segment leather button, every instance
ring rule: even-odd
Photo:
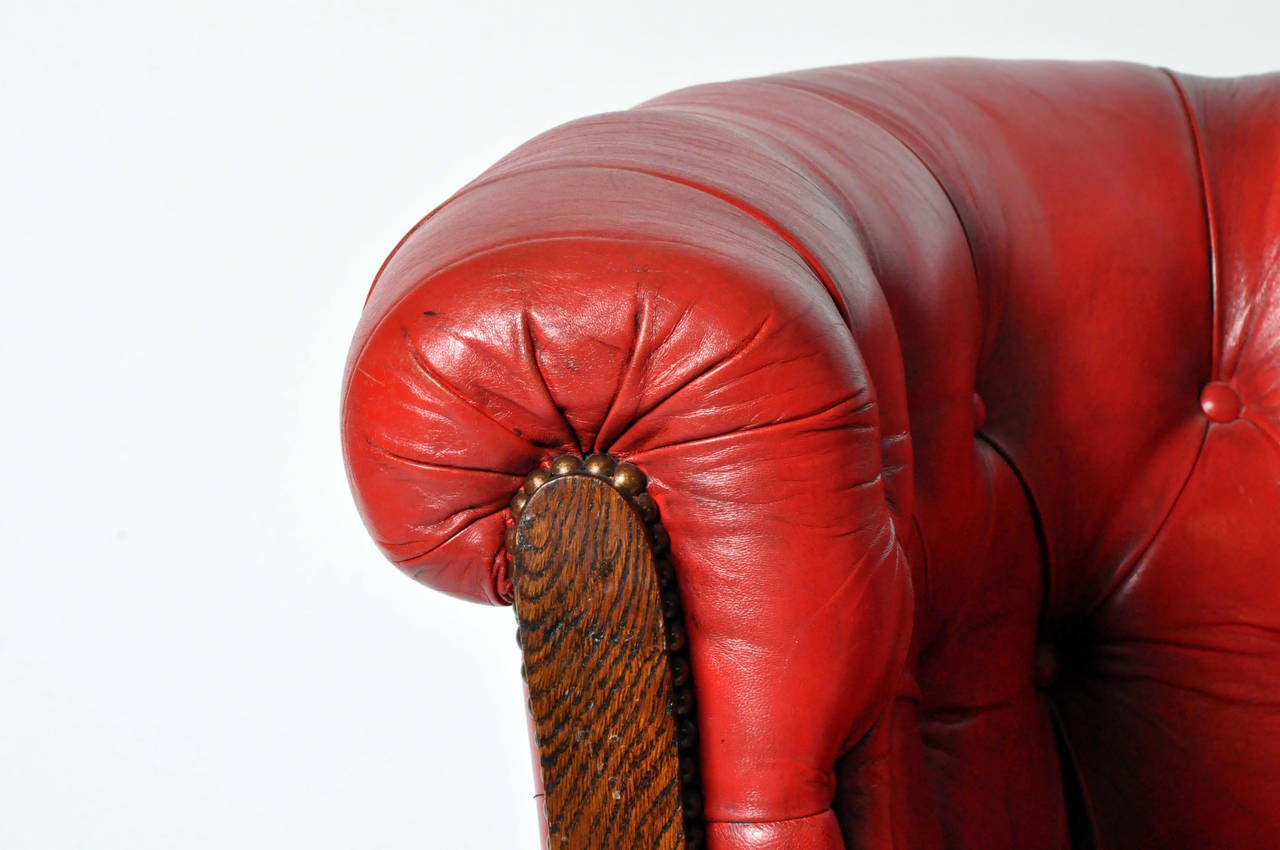
[[[987,416],[985,403],[979,394],[975,392],[972,397],[972,406],[973,428],[975,432],[980,431],[985,424]]]
[[[1223,382],[1214,381],[1205,385],[1200,395],[1200,405],[1206,416],[1213,422],[1224,423],[1233,421],[1239,417],[1243,407],[1240,397],[1233,387]]]

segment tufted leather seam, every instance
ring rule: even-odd
[[[713,113],[702,106],[684,106],[677,103],[635,107],[648,112],[674,114],[711,124],[729,128],[740,135],[749,139],[763,150],[783,152],[792,160],[787,166],[797,166],[794,171],[816,186],[820,192],[841,214],[842,218],[865,253],[871,254],[864,229],[853,207],[840,189],[823,170],[794,148],[785,139],[779,138],[749,120],[752,116],[741,114],[733,114],[732,110],[718,109]]]
[[[497,427],[516,437],[521,437],[510,425],[499,420],[478,400],[458,387],[451,381],[436,371],[415,346],[409,330],[402,322],[400,329],[400,336],[409,360],[420,376],[450,396],[462,406],[473,410]]]
[[[685,178],[646,169],[616,165],[582,165],[564,164],[546,167],[515,168],[511,171],[490,179],[480,179],[461,190],[450,202],[470,192],[517,176],[562,169],[593,169],[638,174],[689,188],[712,197],[741,211],[758,221],[777,235],[792,249],[827,292],[847,328],[852,326],[849,313],[833,277],[811,251],[796,237],[759,209],[712,187]],[[843,213],[842,218],[855,240],[864,245],[856,222],[850,215],[846,204],[833,198],[821,185],[818,189]],[[900,358],[901,344],[896,324],[892,324],[894,337],[898,345]],[[738,128],[728,122],[707,118],[708,121]],[[895,434],[890,437],[909,436],[909,431],[905,434]],[[892,323],[892,312],[886,310]]]
[[[744,121],[742,116],[731,117],[719,112],[714,115],[693,107],[683,107],[676,105],[637,106],[647,112],[672,113],[729,129],[743,137],[771,156],[776,152],[783,152],[801,168],[793,169],[813,185],[840,215],[854,240],[868,257],[872,253],[862,225],[847,198],[823,171],[787,143]],[[808,261],[810,257],[798,239],[758,211],[711,189],[692,184],[681,178],[667,177],[675,182],[705,191],[736,206],[769,226]],[[825,270],[815,271],[826,285],[842,316],[849,325],[849,314],[834,280],[828,280]],[[901,340],[895,323],[893,328],[895,340]],[[872,276],[877,288],[883,290],[878,279]],[[817,260],[813,257],[812,266],[819,267]]]
[[[1212,214],[1212,201],[1199,125],[1194,116],[1187,93],[1175,75],[1167,69],[1160,69],[1170,81],[1187,121],[1192,144],[1196,155],[1203,207],[1210,246],[1212,351],[1211,375],[1215,380],[1219,372],[1220,342],[1220,323],[1218,307],[1219,276],[1217,233]],[[1147,537],[1131,556],[1122,561],[1111,580],[1104,588],[1096,601],[1083,612],[1082,618],[1093,616],[1138,572],[1176,509],[1202,460],[1211,429],[1206,421],[1200,442],[1184,477],[1163,515]]]
[[[865,120],[901,146],[905,151],[913,157],[933,180],[950,205],[963,235],[972,270],[975,284],[978,288],[978,303],[986,303],[978,282],[980,278],[972,235],[953,193],[935,170],[914,147],[906,142],[903,137],[886,126],[878,117],[825,93],[779,79],[766,78],[758,81],[818,97],[840,108]],[[984,327],[977,362],[982,362],[990,330],[986,325],[990,322],[990,315],[983,315]]]
[[[652,105],[643,104],[635,109],[661,113],[673,113],[730,129],[748,139],[762,150],[783,153],[789,158],[787,165],[818,189],[819,193],[831,204],[866,257],[873,258],[874,250],[856,207],[828,174],[785,139],[771,134],[767,120],[747,114],[737,114],[727,109],[716,109],[714,114],[703,107],[664,103]],[[887,296],[875,272],[873,260],[868,262],[872,267],[871,278],[880,294],[893,336],[898,362],[902,360],[902,338]],[[908,431],[885,435],[881,432],[882,461],[887,444],[911,438],[908,412]],[[847,325],[849,316],[836,290],[831,293]],[[886,487],[885,498],[892,513],[898,513],[898,508]],[[887,479],[899,471],[882,464]],[[908,448],[908,460],[914,466],[914,452]],[[809,94],[806,90],[784,87],[791,91]],[[764,79],[756,81],[767,86],[772,81]],[[835,290],[834,279],[829,289]]]
[[[1023,492],[1031,519],[1036,540],[1041,572],[1041,599],[1038,631],[1043,632],[1049,607],[1051,591],[1052,571],[1049,555],[1050,551],[1041,512],[1029,483],[1008,452],[988,433],[978,433],[974,437],[986,444],[1006,465],[1012,473]]]
[[[634,302],[631,344],[628,349],[627,359],[620,371],[609,402],[597,428],[593,443],[593,451],[602,452],[606,450],[601,441],[601,436],[607,423],[611,422],[616,408],[631,375],[635,373],[637,356],[641,342],[647,336],[650,320],[650,303],[643,295],[641,284],[637,280],[634,290]]]
[[[1263,438],[1267,442],[1278,451],[1280,451],[1280,439],[1262,424],[1246,416],[1242,416],[1238,421],[1245,423],[1255,429]]]
[[[848,310],[830,274],[802,242],[762,211],[743,201],[714,188],[689,179],[661,172],[632,166],[599,164],[581,165],[568,163],[548,166],[515,167],[510,171],[489,179],[480,179],[461,190],[450,202],[476,190],[490,186],[515,177],[560,170],[601,170],[642,175],[689,188],[716,199],[745,213],[762,224],[776,235],[795,252],[814,276],[825,288],[845,323],[849,324]]]
[[[1123,562],[1112,579],[1104,589],[1097,600],[1084,611],[1081,620],[1090,617],[1103,607],[1133,575],[1137,573],[1172,516],[1201,462],[1211,429],[1210,425],[1206,423],[1202,437],[1188,470],[1163,516],[1143,543],[1135,549],[1134,554]]]
[[[1063,794],[1066,811],[1068,832],[1072,850],[1097,850],[1096,827],[1092,813],[1097,809],[1093,797],[1083,782],[1080,761],[1068,736],[1063,719],[1057,705],[1046,699],[1046,712],[1049,718],[1058,755],[1063,785]]]
[[[778,819],[760,820],[708,820],[707,825],[744,826],[766,826],[806,820],[821,817],[832,812],[833,808],[829,806],[819,811],[805,815],[792,816]]]
[[[661,245],[684,249],[696,249],[723,259],[734,259],[720,252],[707,249],[705,245],[677,239],[643,236],[601,235],[585,231],[576,231],[520,238],[480,248],[462,255],[435,269],[385,307],[380,318],[366,331],[358,349],[349,352],[348,362],[352,364],[359,362],[370,344],[393,314],[420,289],[434,280],[467,264],[509,249],[562,241],[591,241],[609,243],[642,243],[646,245]],[[376,288],[391,257],[387,258],[372,285]],[[423,219],[409,234],[416,233],[427,220]],[[348,377],[348,384],[355,374],[354,369]],[[436,215],[443,205],[426,218]],[[398,244],[403,244],[408,239],[408,235]],[[344,423],[348,412],[344,410],[343,419]]]
[[[562,233],[516,239],[474,250],[450,261],[419,280],[417,286],[408,290],[386,306],[380,318],[366,332],[359,348],[348,353],[348,362],[354,364],[360,361],[371,342],[387,321],[420,287],[457,268],[495,253],[512,248],[573,239],[609,242],[640,242],[676,246],[683,248],[698,247],[691,243],[670,239],[654,239],[643,237],[601,236],[583,232],[579,233]],[[376,289],[392,258],[413,234],[418,232],[426,222],[445,206],[441,205],[413,228],[397,245],[396,249],[386,259],[376,276],[366,299],[366,307],[369,298]],[[344,410],[343,419],[344,423],[347,414]],[[355,375],[354,370],[347,380]]]
[[[565,408],[554,396],[552,384],[544,370],[538,355],[538,347],[534,335],[533,319],[526,299],[520,310],[519,319],[520,336],[524,346],[524,354],[537,376],[537,384],[541,389],[546,400],[557,413],[566,431],[572,438],[572,445],[580,454],[586,451],[582,437],[569,419]]]
[[[1211,380],[1218,380],[1220,376],[1222,330],[1220,304],[1220,248],[1218,228],[1213,214],[1214,200],[1208,177],[1208,170],[1201,127],[1192,107],[1188,93],[1175,73],[1166,68],[1160,68],[1172,84],[1178,96],[1181,108],[1186,119],[1196,157],[1201,187],[1201,197],[1209,246],[1211,317]]]
[[[774,86],[818,98],[862,119],[894,141],[915,160],[934,182],[949,204],[963,236],[980,305],[985,302],[979,281],[980,277],[971,233],[952,192],[935,170],[914,147],[875,116],[827,93],[814,90],[798,84],[775,78],[763,78],[756,81],[764,85]],[[990,316],[984,314],[980,348],[975,362],[982,363],[989,333]],[[917,612],[917,616],[927,614],[929,598],[927,594],[928,573],[927,562],[923,569],[927,593],[923,596],[926,612]],[[925,536],[919,533],[919,521],[912,512],[912,520],[916,527],[923,554]],[[1015,473],[1026,491],[1034,513],[1034,503],[1030,498],[1030,492],[1022,478],[1015,469]],[[895,336],[900,337],[895,326]],[[1043,548],[1043,538],[1039,539]]]

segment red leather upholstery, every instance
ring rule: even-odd
[[[1262,848],[1280,835],[1280,487],[1280,75],[1210,81],[1132,65],[937,61],[834,68],[680,91],[631,110],[563,125],[517,150],[425,219],[388,258],[368,301],[349,359],[343,428],[350,477],[369,530],[394,562],[423,583],[457,595],[498,603],[510,597],[502,548],[509,497],[529,470],[560,451],[607,451],[644,468],[667,526],[686,607],[699,701],[710,848],[1043,848],[1084,847]]]

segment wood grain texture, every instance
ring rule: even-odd
[[[512,547],[516,610],[543,775],[549,850],[686,850],[687,844],[680,761],[681,711],[668,657],[669,634],[650,531],[636,506],[608,480],[581,473],[533,481],[535,489],[522,503]]]

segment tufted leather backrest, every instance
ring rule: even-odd
[[[823,69],[755,83],[750,94],[715,87],[673,94],[654,103],[742,122],[740,100],[751,99],[752,127],[781,138],[811,166],[818,155],[795,138],[808,127],[831,131],[832,108],[869,121],[906,148],[931,175],[953,208],[973,265],[953,264],[956,231],[930,242],[896,233],[867,237],[879,250],[874,273],[901,341],[914,467],[914,510],[924,547],[914,571],[926,590],[916,613],[926,745],[944,776],[957,759],[992,763],[1004,749],[1026,762],[1038,737],[1034,720],[1013,721],[997,703],[1021,699],[1022,671],[992,675],[992,659],[1022,651],[1032,610],[1039,619],[1041,673],[1105,846],[1248,846],[1278,834],[1268,804],[1277,789],[1275,767],[1255,749],[1280,731],[1280,526],[1262,517],[1280,517],[1280,409],[1280,76],[1216,82],[1133,66],[949,62]],[[963,846],[990,836],[975,814],[1018,795],[1013,786],[972,801],[963,787],[944,788],[944,832]],[[868,181],[884,186],[884,165],[861,162],[815,168],[865,229],[875,207],[864,198]],[[1027,522],[991,541],[991,530],[1023,510],[1012,472],[1026,490],[1042,544],[1043,600],[1034,597],[1027,543],[1011,547],[1009,535],[1028,537]],[[954,266],[923,270],[921,256],[942,246]],[[897,196],[891,200],[917,213],[942,207]],[[846,143],[842,155],[857,160],[868,146]],[[887,383],[872,361],[872,378],[884,399]],[[822,142],[858,138],[843,126]],[[849,275],[837,286],[842,292],[867,279]],[[978,439],[965,434],[971,403]]]
[[[409,235],[378,277],[352,352],[344,431],[353,481],[369,524],[392,557],[442,590],[499,601],[508,593],[500,545],[508,481],[553,448],[617,450],[649,463],[660,498],[700,519],[671,533],[694,599],[691,641],[703,681],[717,681],[719,639],[737,632],[717,620],[715,594],[728,573],[706,569],[718,546],[755,560],[770,547],[742,493],[699,515],[714,486],[738,492],[708,467],[664,466],[670,448],[755,428],[784,406],[836,417],[871,458],[839,490],[872,480],[877,505],[820,499],[878,540],[882,535],[910,575],[910,609],[878,583],[882,619],[843,625],[814,644],[851,641],[825,660],[869,671],[861,688],[831,694],[851,706],[823,740],[796,745],[835,773],[812,795],[734,797],[768,758],[731,740],[708,769],[708,814],[728,821],[809,816],[831,798],[850,847],[1042,847],[1095,846],[1262,847],[1280,831],[1280,656],[1280,276],[1280,75],[1219,82],[1123,64],[1016,63],[950,60],[833,68],[679,91],[625,112],[581,120],[542,135],[497,164]],[[605,274],[614,284],[657,274],[677,307],[702,286],[722,305],[776,303],[778,317],[700,318],[580,295]],[[821,336],[844,324],[854,348],[833,342],[805,366],[738,399],[731,388],[750,384],[788,332]],[[806,428],[776,460],[780,470],[803,452],[843,457]],[[780,700],[756,709],[769,729],[803,729]],[[514,330],[478,301],[472,280],[485,279],[487,305],[506,303],[526,320]],[[742,721],[742,704],[707,701],[709,729]],[[524,288],[534,256],[554,296],[532,303]],[[429,343],[438,316],[467,310],[476,318]],[[622,247],[634,239],[662,245],[670,267]],[[857,400],[875,407],[864,437],[857,433]],[[466,446],[475,432],[486,435],[484,468]],[[784,576],[768,594],[788,598],[799,578]],[[590,281],[564,259],[589,255]],[[587,344],[571,329],[585,317],[594,330]],[[873,672],[902,670],[893,683],[874,685]],[[817,503],[803,502],[819,527],[829,524]],[[717,455],[717,471],[748,461]]]

